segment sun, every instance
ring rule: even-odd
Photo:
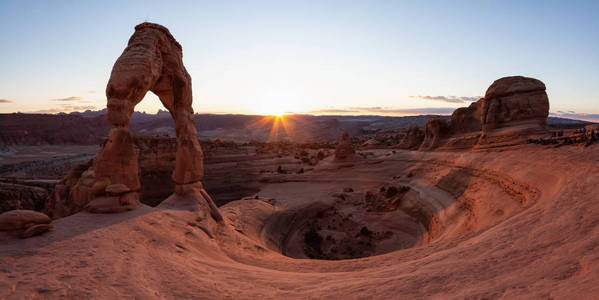
[[[266,108],[262,110],[261,110],[260,114],[262,115],[269,116],[282,117],[287,114],[290,114],[285,109],[278,107],[269,107],[271,108]]]
[[[297,113],[302,111],[301,102],[298,97],[289,93],[283,93],[279,92],[277,93],[270,93],[260,98],[256,103],[256,113],[267,116],[271,116],[282,117],[286,115]]]

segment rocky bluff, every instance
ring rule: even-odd
[[[537,79],[520,76],[513,76],[499,79],[492,83],[485,93],[485,97],[473,103],[468,107],[459,108],[454,111],[449,122],[438,118],[428,119],[423,136],[419,129],[410,129],[398,147],[405,149],[419,149],[420,151],[441,150],[482,149],[514,145],[523,143],[528,136],[547,133],[545,129],[549,112],[549,102],[544,84]]]

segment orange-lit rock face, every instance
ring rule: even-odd
[[[140,102],[148,91],[156,82],[161,75],[162,69],[162,63],[161,54],[166,48],[166,39],[162,36],[164,35],[159,27],[144,24],[137,25],[135,34],[130,39],[127,47],[114,64],[106,90],[108,114],[108,119],[111,124],[115,126],[128,126],[130,117],[136,104]]]
[[[154,92],[175,119],[177,138],[176,163],[172,178],[175,183],[180,185],[198,182],[203,178],[203,153],[198,141],[196,129],[193,119],[191,79],[182,63],[182,48],[165,27],[151,23],[143,23],[135,27],[135,32],[130,39],[126,48],[114,64],[106,90],[108,114],[107,120],[117,128],[112,130],[106,146],[102,148],[95,165],[95,189],[101,191],[108,185],[121,184],[132,191],[138,191],[140,187],[138,175],[137,154],[134,149],[130,134],[127,128],[135,106],[140,102],[148,91]],[[100,192],[97,197],[104,196]]]
[[[423,141],[419,149],[421,151],[429,151],[434,149],[439,146],[442,140],[448,136],[449,127],[448,123],[444,120],[436,118],[428,120],[426,124],[425,131],[425,136]]]
[[[497,80],[490,86],[486,92],[483,103],[481,119],[483,134],[491,130],[508,126],[513,126],[520,122],[531,123],[528,125],[544,130],[549,111],[549,101],[545,91],[546,87],[542,82],[536,79],[519,76],[513,76],[511,77],[505,77]]]

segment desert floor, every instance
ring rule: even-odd
[[[91,214],[82,212],[53,222],[54,230],[43,235],[23,240],[6,235],[0,236],[0,299],[58,298],[79,299],[99,298],[174,299],[270,299],[275,298],[298,299],[422,299],[590,299],[599,295],[599,146],[550,148],[537,145],[525,145],[501,152],[425,152],[374,150],[372,156],[343,164],[325,160],[312,171],[301,174],[281,174],[279,180],[272,180],[253,197],[228,203],[220,208],[226,222],[207,229],[199,225],[201,213],[192,209],[159,209],[146,206],[123,214]],[[340,221],[318,213],[324,209],[344,216],[348,229],[330,229],[328,234],[340,237],[366,223],[374,234],[390,231],[389,236],[373,239],[374,246],[364,250],[369,256],[355,259],[327,260],[303,258],[302,230],[317,219],[320,233],[326,236],[328,228]],[[410,187],[392,209],[366,209],[371,205],[363,200],[366,192],[390,186]]]

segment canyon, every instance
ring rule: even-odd
[[[191,97],[191,80],[182,63],[182,47],[164,26],[144,22],[136,27],[127,47],[115,63],[107,88],[107,110],[104,136],[94,145],[95,132],[82,136],[84,146],[45,146],[45,153],[14,152],[2,171],[3,198],[0,228],[0,299],[50,298],[247,299],[281,298],[386,299],[409,298],[457,299],[522,299],[591,298],[599,293],[599,218],[595,190],[599,183],[596,125],[575,122],[553,128],[549,121],[549,102],[544,82],[523,76],[503,77],[489,84],[484,97],[466,107],[456,109],[451,117],[417,117],[397,128],[395,119],[368,132],[367,126],[342,126],[338,120],[323,119],[331,131],[319,131],[319,124],[310,127],[319,138],[312,140],[245,141],[200,140]],[[156,93],[173,117],[175,136],[144,136],[134,121],[134,108],[148,90]],[[40,147],[36,138],[20,138],[21,134],[3,133],[3,139],[15,149],[14,143]],[[43,140],[61,145],[70,141],[60,136]],[[272,117],[263,117],[266,123],[275,124]],[[71,154],[60,155],[61,147]]]

